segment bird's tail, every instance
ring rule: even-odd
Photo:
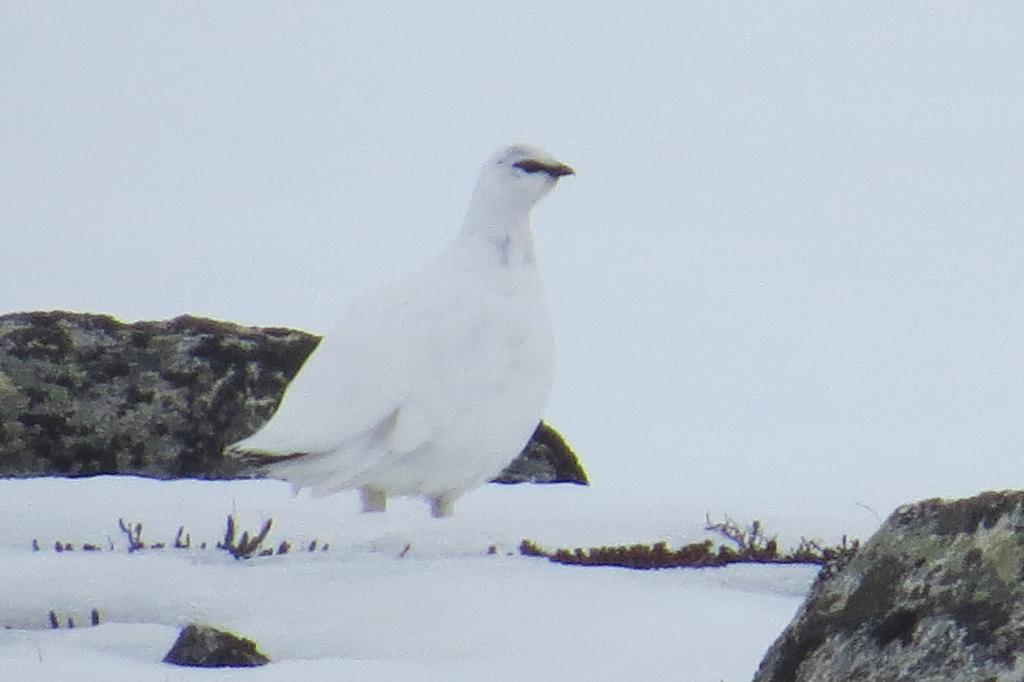
[[[224,456],[229,459],[253,467],[260,467],[296,459],[309,454],[305,452],[283,453],[241,447],[237,443],[225,447]]]

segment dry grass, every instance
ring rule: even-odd
[[[860,548],[859,540],[848,542],[845,535],[839,545],[827,546],[812,540],[802,539],[797,547],[788,551],[780,551],[776,537],[767,535],[762,524],[756,520],[744,528],[728,517],[722,522],[713,523],[706,518],[705,530],[716,533],[730,543],[716,545],[709,539],[670,550],[665,542],[585,548],[546,550],[533,541],[524,539],[520,546],[520,555],[543,558],[556,563],[581,566],[610,566],[644,570],[674,568],[697,568],[718,567],[740,563],[773,564],[813,564],[822,566],[830,574],[838,572]]]

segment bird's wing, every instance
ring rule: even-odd
[[[231,449],[271,455],[285,455],[295,453],[323,453],[335,450],[389,417],[407,398],[409,352],[399,334],[404,329],[401,320],[391,317],[403,313],[401,301],[378,301],[375,306],[372,302],[356,304],[338,327],[326,335],[289,385],[276,412],[262,428],[250,437],[233,445]]]
[[[479,273],[451,254],[409,281],[354,306],[337,330],[327,334],[288,388],[279,409],[263,429],[232,448],[275,456],[301,452],[315,457],[295,460],[297,469],[321,466],[313,461],[317,454],[329,455],[329,469],[354,477],[386,462],[393,463],[432,444],[440,433],[451,433],[467,414],[493,414],[498,423],[483,426],[492,431],[509,428],[503,423],[519,410],[518,402],[509,404],[508,395],[523,396],[529,408],[549,387],[550,359],[546,310],[535,281],[513,287],[516,293],[490,286]],[[543,351],[537,359],[521,350],[539,339]],[[466,433],[468,447],[476,434]]]
[[[453,284],[427,270],[408,282],[356,303],[338,326],[326,335],[291,382],[274,416],[255,434],[230,446],[230,450],[262,454],[272,458],[295,453],[330,453],[365,435],[388,433],[399,438],[404,448],[428,438],[432,425],[417,415],[414,405],[422,401],[422,394],[417,397],[417,386],[433,381],[430,354],[445,345],[445,315],[449,315]]]

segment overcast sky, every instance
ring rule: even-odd
[[[248,323],[326,330],[358,293],[411,271],[455,233],[480,165],[498,145],[522,141],[543,146],[578,170],[536,209],[534,222],[559,339],[560,373],[548,415],[580,451],[599,485],[629,485],[663,498],[708,499],[707,507],[763,509],[784,499],[821,505],[823,514],[859,514],[863,503],[884,512],[903,499],[1024,485],[1024,247],[1021,236],[1024,9],[1017,3],[550,3],[502,4],[366,3],[362,10],[341,4],[5,3],[0,18],[0,311],[59,308],[112,314],[127,320],[198,314]]]

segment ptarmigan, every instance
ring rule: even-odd
[[[257,433],[228,447],[230,452],[266,463],[268,473],[320,494],[359,488],[364,511],[384,511],[388,495],[421,496],[429,500],[434,517],[450,516],[456,499],[498,474],[524,447],[541,418],[554,376],[554,345],[549,314],[541,284],[529,217],[532,206],[574,169],[527,145],[502,148],[481,170],[460,234],[449,246],[409,280],[360,300],[322,340],[287,389],[275,414]]]

